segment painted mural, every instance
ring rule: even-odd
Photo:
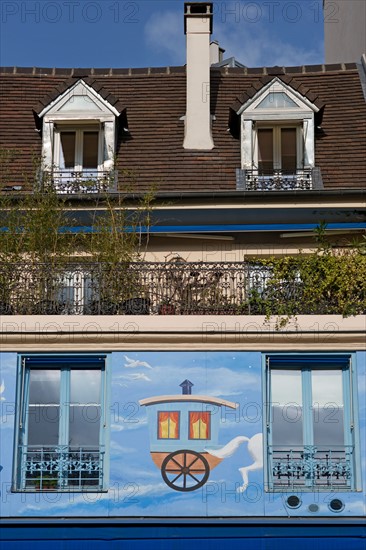
[[[365,515],[366,443],[366,353],[356,353],[358,384],[358,429],[360,434],[355,452],[361,457],[361,471],[357,474],[363,490],[297,491],[299,505],[289,509],[286,498],[295,491],[267,491],[266,468],[267,453],[263,450],[263,434],[266,427],[263,370],[263,354],[259,352],[206,352],[160,351],[142,352],[130,351],[108,353],[109,385],[105,392],[107,403],[107,418],[109,439],[105,442],[108,451],[104,468],[108,484],[105,491],[89,492],[77,491],[11,492],[13,471],[16,398],[17,353],[2,353],[0,365],[1,447],[0,452],[1,512],[3,516],[159,516],[163,517],[250,516],[299,516],[308,515],[335,516],[329,508],[329,500],[339,497],[343,504],[340,515],[361,516]]]

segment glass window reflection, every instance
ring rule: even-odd
[[[312,371],[312,399],[313,421],[313,436],[315,445],[331,445],[333,446],[344,445],[344,406],[342,386],[342,371],[328,370]]]
[[[303,441],[303,412],[301,370],[273,370],[271,374],[272,406],[272,445],[301,445]]]

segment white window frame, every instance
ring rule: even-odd
[[[101,171],[104,169],[103,152],[103,131],[100,125],[88,124],[84,122],[79,125],[59,124],[54,128],[54,158],[55,160],[54,165],[56,170],[64,170],[67,172],[83,172],[84,169],[83,164],[83,132],[92,131],[98,132],[98,160],[96,170]],[[75,132],[75,162],[73,168],[61,168],[59,163],[61,148],[61,132]],[[86,171],[92,171],[93,169],[87,167]]]
[[[314,132],[315,128],[314,115],[320,110],[305,97],[276,77],[255,94],[252,98],[242,105],[237,114],[241,116],[241,169],[256,170],[258,165],[258,147],[257,128],[298,127],[297,139],[298,163],[299,168],[310,169],[315,166],[315,143]],[[283,108],[256,108],[270,93],[284,92],[296,106]]]
[[[273,130],[273,163],[274,171],[282,171],[281,161],[282,163],[281,138],[281,130],[285,128],[296,129],[296,166],[297,170],[301,170],[304,166],[303,159],[304,152],[303,139],[303,129],[301,125],[297,124],[276,124],[258,123],[253,130],[254,139],[253,156],[253,168],[258,170],[259,163],[258,154],[259,150],[258,137],[258,131],[262,129],[269,129]]]

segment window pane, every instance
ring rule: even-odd
[[[101,371],[96,369],[82,369],[78,370],[72,370],[70,373],[71,383],[70,402],[74,404],[100,404],[101,382]]]
[[[283,92],[270,92],[264,100],[261,101],[257,107],[257,109],[279,109],[294,108],[298,108],[297,104],[293,101]]]
[[[98,166],[98,142],[99,132],[83,132],[83,168],[88,169],[96,169]]]
[[[75,132],[60,132],[60,153],[59,164],[61,169],[70,168],[74,169],[75,165],[75,142],[76,136]]]
[[[49,403],[58,404],[60,400],[60,370],[47,370],[35,369],[30,371],[29,404],[42,404]]]
[[[273,173],[273,129],[258,129],[258,167],[259,171],[267,174]]]
[[[312,398],[313,420],[313,429],[314,445],[328,445],[333,448],[339,445],[344,445],[344,404],[342,386],[342,371],[323,370],[312,372]]]
[[[81,111],[85,112],[89,112],[94,111],[100,113],[101,109],[86,95],[73,95],[59,110],[59,112],[75,112],[77,113]]]
[[[281,128],[281,167],[284,172],[295,173],[297,166],[297,150],[296,135],[297,133],[296,128]]]
[[[210,439],[210,412],[189,412],[189,439]]]
[[[158,414],[158,439],[179,439],[179,421],[180,417],[179,412],[175,411],[169,411],[165,412],[159,411]]]
[[[82,446],[99,448],[100,421],[101,417],[101,407],[96,405],[71,405],[69,413],[69,445],[72,447],[78,447]]]
[[[29,406],[28,413],[28,445],[53,446],[58,445],[59,441],[59,424],[60,410],[59,406],[50,406],[42,405],[40,406]]]
[[[271,370],[271,396],[272,410],[272,444],[276,446],[286,446],[303,445],[303,410],[302,395],[301,370]]]

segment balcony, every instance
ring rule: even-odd
[[[38,179],[40,188],[43,191],[51,187],[59,194],[90,194],[109,193],[117,191],[118,173],[116,170],[109,171],[89,170],[85,170],[79,171],[61,170],[45,171],[41,172]]]
[[[339,446],[331,447],[309,446],[286,448],[269,446],[269,486],[271,490],[282,490],[286,491],[328,489],[333,491],[342,490],[352,490],[353,486],[354,470],[353,458],[354,446]]]
[[[34,491],[45,491],[80,490],[85,491],[90,490],[94,491],[101,490],[103,486],[103,470],[104,448],[55,446],[45,447],[28,445],[19,447],[21,485],[17,490]]]
[[[339,304],[327,287],[321,296],[311,300],[312,293],[307,289],[295,264],[286,279],[274,278],[272,266],[253,262],[219,263],[189,262],[177,261],[164,263],[144,262],[110,264],[84,262],[56,265],[36,263],[0,264],[0,314],[5,315],[197,315],[269,315],[322,314],[342,314]],[[355,281],[355,296],[362,296]]]
[[[261,173],[257,170],[237,169],[236,174],[237,186],[237,190],[250,191],[288,191],[303,190],[322,189],[323,187],[320,168],[297,169],[295,173],[287,173],[281,170],[276,170],[271,173]]]

